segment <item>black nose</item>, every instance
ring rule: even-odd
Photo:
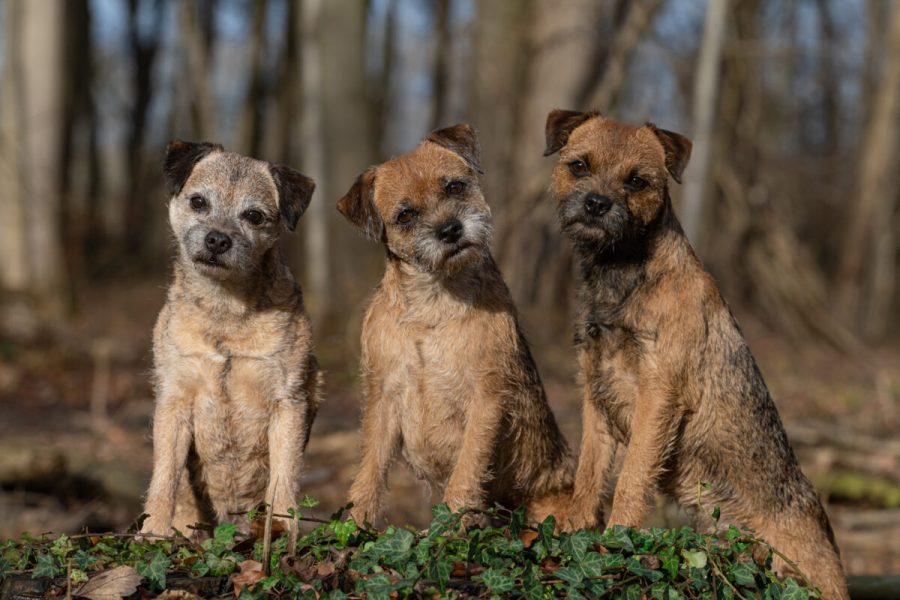
[[[456,243],[461,238],[463,231],[463,225],[459,220],[454,218],[446,222],[439,227],[437,231],[437,237],[442,241],[446,243]]]
[[[593,216],[599,216],[607,212],[611,207],[613,203],[609,197],[590,192],[585,198],[584,203],[584,208],[586,213]]]
[[[231,238],[227,235],[219,231],[214,230],[208,233],[205,238],[205,244],[207,249],[214,255],[221,254],[229,250],[232,244]]]

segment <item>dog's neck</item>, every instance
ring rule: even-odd
[[[404,261],[389,252],[384,279],[385,287],[396,294],[397,300],[407,306],[433,306],[436,310],[456,308],[463,311],[473,308],[484,309],[493,312],[511,309],[512,305],[509,293],[493,258],[489,253],[485,253],[482,258],[465,266],[453,274],[431,273]]]
[[[253,312],[273,308],[292,309],[303,299],[300,289],[290,272],[278,248],[274,247],[265,254],[258,269],[251,273],[247,277],[220,279],[216,279],[198,270],[193,264],[181,257],[175,261],[173,284],[170,288],[170,295],[191,301],[215,319],[228,314],[247,315]]]
[[[609,318],[613,317],[641,285],[647,281],[649,272],[653,276],[670,267],[669,260],[676,258],[669,255],[683,246],[687,248],[687,241],[676,217],[667,190],[659,215],[637,235],[626,243],[601,247],[588,243],[575,243],[576,252],[582,276],[582,291],[598,311],[609,313]]]

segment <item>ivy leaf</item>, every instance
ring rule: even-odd
[[[135,565],[135,569],[139,575],[147,579],[153,589],[160,591],[165,589],[166,581],[166,572],[171,564],[170,558],[160,550],[157,550],[151,557],[149,561],[144,560],[138,561]]]
[[[319,500],[318,500],[307,495],[306,494],[299,504],[299,508],[314,508],[320,504]]]
[[[554,572],[554,576],[572,585],[576,585],[582,582],[585,577],[580,569],[566,566],[558,569]]]
[[[591,533],[587,530],[580,530],[565,536],[561,544],[562,550],[568,553],[577,564],[584,560],[585,555],[593,540]]]
[[[585,577],[600,577],[603,573],[603,566],[604,562],[601,555],[596,552],[588,552],[580,563],[580,567]]]
[[[58,565],[54,556],[50,554],[40,554],[37,557],[34,569],[32,573],[32,579],[43,578],[54,578],[59,576],[62,572]]]
[[[383,573],[379,573],[369,578],[357,580],[357,591],[370,594],[371,598],[388,598],[391,592],[395,591],[394,584],[389,576]]]
[[[346,547],[348,543],[350,536],[358,531],[358,527],[355,521],[351,517],[345,521],[332,521],[330,527],[332,530],[338,543],[342,547]]]
[[[64,563],[66,558],[74,549],[73,545],[70,538],[64,534],[62,534],[52,543],[50,552],[58,558],[61,564]]]
[[[625,588],[625,592],[623,597],[627,600],[640,600],[642,596],[642,587],[638,584],[632,584]]]
[[[758,571],[755,563],[748,561],[735,563],[730,570],[730,575],[732,580],[739,585],[746,587],[751,587],[755,586],[755,575]]]
[[[428,576],[436,582],[440,591],[444,592],[453,572],[453,561],[443,556],[439,556],[429,564],[428,571]]]
[[[414,540],[413,534],[410,531],[400,528],[379,538],[371,549],[371,552],[379,556],[383,557],[386,563],[395,566],[403,562],[409,554]]]
[[[694,568],[700,569],[704,569],[707,565],[708,556],[705,552],[698,550],[682,549],[681,553],[688,565]]]
[[[781,595],[781,600],[808,600],[811,595],[810,591],[804,588],[800,587],[796,580],[791,577],[787,577],[784,582],[784,588]]]
[[[218,545],[228,548],[234,545],[234,539],[237,527],[234,523],[223,523],[216,526],[214,530],[214,542]]]
[[[662,578],[663,574],[658,571],[656,571],[642,565],[640,561],[630,556],[626,561],[626,567],[628,571],[643,578],[651,581],[655,581]]]
[[[497,569],[490,568],[485,570],[482,574],[476,577],[487,586],[496,594],[500,594],[510,591],[515,587],[515,579]]]
[[[674,549],[670,549],[670,552],[667,552],[666,555],[661,557],[661,565],[670,580],[676,580],[678,575],[679,561],[678,555],[675,554]]]
[[[602,545],[611,549],[623,549],[629,552],[633,553],[635,549],[631,538],[629,534],[629,528],[617,525],[612,528],[605,531],[601,540]]]
[[[442,503],[432,506],[432,516],[433,520],[443,523],[447,523],[451,518],[453,514],[449,507],[446,503]]]

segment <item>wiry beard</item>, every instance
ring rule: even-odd
[[[451,245],[441,241],[431,232],[424,233],[414,241],[412,255],[413,262],[420,268],[427,272],[452,276],[471,264],[482,261],[489,252],[489,247],[492,234],[492,226],[489,214],[472,211],[464,211],[457,217],[463,225],[463,234],[457,243]]]

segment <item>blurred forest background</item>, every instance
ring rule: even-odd
[[[310,442],[306,484],[329,510],[342,503],[355,468],[358,418],[355,376],[361,310],[382,269],[383,252],[344,223],[333,206],[364,167],[410,148],[432,128],[465,120],[481,133],[485,189],[495,217],[495,254],[518,304],[557,415],[574,446],[581,434],[571,341],[573,260],[545,193],[554,159],[542,158],[544,119],[551,108],[594,109],[623,120],[651,121],[694,138],[694,153],[683,185],[672,191],[677,210],[695,247],[744,325],[803,463],[826,499],[851,573],[900,571],[900,281],[900,0],[12,0],[0,2],[0,534],[123,526],[137,514],[150,466],[149,331],[163,300],[172,252],[161,167],[164,146],[170,138],[216,141],[232,150],[293,166],[317,180],[318,188],[298,231],[284,240],[313,316],[320,359],[328,373],[328,397]],[[392,519],[422,522],[431,498],[401,468],[393,475]],[[682,517],[661,502],[657,521],[672,524]]]

